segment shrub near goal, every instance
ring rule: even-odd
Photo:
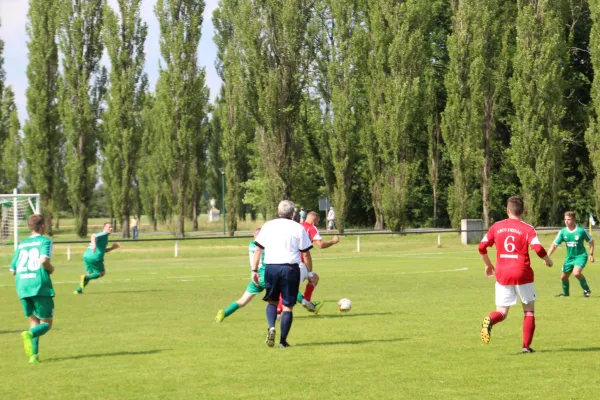
[[[28,231],[26,225],[26,220],[28,216],[34,213],[40,214],[40,194],[18,194],[16,188],[12,194],[0,194],[0,210],[1,214],[0,225],[0,244],[7,244],[13,242],[15,249],[19,241],[19,227],[22,227],[24,232]]]

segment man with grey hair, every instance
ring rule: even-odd
[[[268,325],[268,330],[266,342],[269,347],[274,347],[276,333],[275,324],[277,317],[277,304],[281,295],[283,302],[283,312],[281,316],[281,326],[280,347],[288,347],[287,338],[292,325],[293,317],[293,308],[296,302],[300,281],[300,270],[299,265],[302,260],[301,253],[305,254],[305,262],[308,272],[312,273],[312,259],[310,253],[312,243],[308,235],[301,225],[293,221],[294,203],[288,200],[282,200],[278,206],[278,218],[265,223],[255,240],[256,248],[252,265],[252,279],[257,286],[259,282],[258,268],[263,250],[265,250],[265,275],[264,279],[266,294],[263,300],[267,301],[266,314]],[[308,281],[313,283],[315,278],[313,273]]]

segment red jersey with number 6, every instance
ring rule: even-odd
[[[478,248],[480,254],[487,254],[487,248],[496,245],[496,262],[495,271],[496,281],[503,285],[520,285],[534,282],[534,274],[530,264],[530,259],[528,251],[529,245],[541,259],[546,255],[546,251],[539,241],[534,227],[520,220],[510,218],[498,222],[492,225],[481,241]]]

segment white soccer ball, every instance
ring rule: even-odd
[[[352,308],[352,301],[346,298],[342,298],[338,303],[338,307],[339,311],[346,312],[350,311],[351,307]]]

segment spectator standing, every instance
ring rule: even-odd
[[[138,227],[138,221],[135,215],[133,216],[132,217],[131,223],[132,235],[132,239],[135,240],[137,239],[139,234]]]
[[[333,207],[330,207],[327,217],[327,229],[330,230],[335,229],[335,212]]]

